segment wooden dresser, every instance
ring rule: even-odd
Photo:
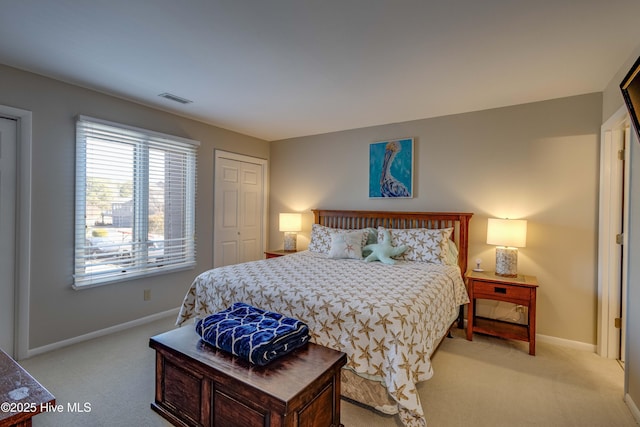
[[[177,426],[256,427],[340,427],[340,369],[346,362],[346,354],[311,343],[262,367],[258,367],[212,347],[202,341],[191,325],[152,337],[148,346],[156,350],[156,379],[155,402],[151,404],[152,409]]]

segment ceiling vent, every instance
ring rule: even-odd
[[[177,102],[183,104],[188,104],[193,102],[193,101],[168,93],[165,92],[158,95],[159,96],[169,100]]]

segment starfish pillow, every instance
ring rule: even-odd
[[[386,228],[383,232],[384,240],[380,243],[366,245],[363,249],[363,251],[372,251],[372,253],[365,258],[364,262],[369,262],[378,260],[383,263],[388,264],[395,264],[395,260],[392,259],[392,257],[398,256],[404,253],[408,248],[407,246],[401,246],[395,247],[391,246],[390,232]]]

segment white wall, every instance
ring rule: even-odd
[[[487,217],[527,218],[529,222],[527,246],[519,251],[519,272],[538,276],[540,284],[538,299],[538,333],[587,344],[596,344],[596,278],[599,147],[602,95],[597,93],[516,106],[273,142],[271,146],[271,190],[270,205],[271,248],[282,247],[282,233],[278,232],[276,219],[279,212],[298,211],[307,212],[312,208],[361,209],[423,211],[463,211],[476,213],[471,222],[470,259],[482,258],[486,268],[493,268],[495,250],[485,244]],[[397,137],[414,137],[416,154],[415,175],[415,198],[407,200],[377,200],[368,198],[368,148],[370,143]],[[312,215],[306,216],[306,232],[299,237],[299,245],[306,248]]]
[[[29,350],[110,327],[178,307],[196,274],[212,267],[213,181],[214,149],[218,148],[247,155],[268,159],[269,147],[267,142],[176,116],[120,99],[0,65],[0,103],[33,112],[32,157],[32,205],[31,282]],[[80,114],[91,116],[201,141],[198,158],[196,221],[197,267],[193,270],[119,283],[78,291],[72,290],[74,222],[75,117]],[[151,301],[143,301],[143,289],[151,289]]]

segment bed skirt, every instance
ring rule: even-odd
[[[380,382],[364,378],[358,375],[349,369],[343,368],[341,374],[341,393],[342,397],[368,407],[370,407],[384,414],[394,415],[398,413],[398,405],[396,401],[390,397],[385,386]]]

